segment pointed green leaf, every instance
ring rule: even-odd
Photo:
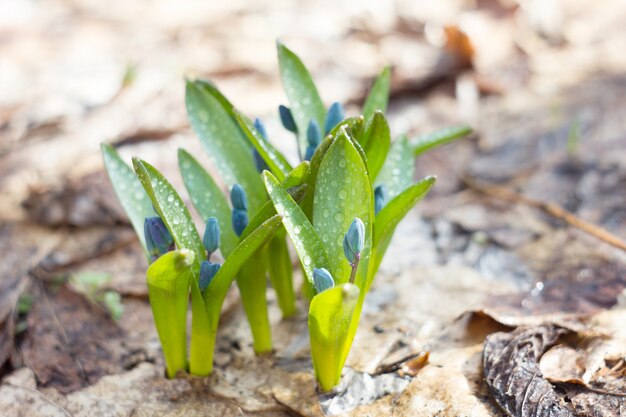
[[[267,243],[276,231],[281,226],[281,215],[275,215],[259,226],[248,236],[241,241],[225,261],[215,276],[205,292],[204,296],[206,305],[211,317],[216,313],[219,318],[219,312],[229,287],[236,275],[244,264],[263,244]]]
[[[292,316],[296,313],[295,295],[293,287],[293,270],[290,256],[285,237],[283,232],[283,236],[275,235],[271,240],[268,247],[268,252],[271,258],[271,262],[269,262],[269,273],[272,286],[276,292],[278,303],[284,318]]]
[[[261,137],[260,133],[257,130],[250,122],[250,121],[242,117],[240,113],[236,112],[235,115],[240,127],[249,140],[275,176],[281,181],[292,171],[292,168],[283,155],[268,141]]]
[[[205,256],[205,251],[195,226],[187,209],[181,198],[173,187],[161,173],[152,166],[146,162],[137,158],[133,158],[133,165],[138,176],[153,205],[165,223],[179,249],[189,249],[195,253],[197,265]]]
[[[376,179],[375,184],[377,186],[381,184],[385,185],[387,191],[387,195],[389,199],[393,198],[412,184],[415,169],[413,155],[407,138],[403,135],[398,138],[392,145],[390,149],[384,164]]]
[[[235,116],[234,107],[232,103],[221,93],[214,83],[209,80],[196,79],[193,82],[197,88],[202,90],[217,100],[225,111],[226,111],[233,121],[235,121]]]
[[[192,321],[189,360],[189,370],[190,374],[201,377],[208,376],[213,371],[213,360],[215,341],[219,319],[219,315],[220,311],[211,310],[212,316],[208,313],[209,310],[206,305],[196,279],[191,281]],[[219,308],[221,311],[221,304]]]
[[[286,191],[279,184],[275,177],[266,171],[263,175],[267,191],[273,203],[278,214],[283,217],[283,224],[293,243],[302,265],[306,276],[310,283],[313,283],[313,268],[327,268],[329,264],[323,242],[322,242],[311,224],[302,210]]]
[[[358,140],[366,156],[368,170],[371,177],[374,181],[384,164],[390,147],[390,130],[386,119],[381,111],[377,111],[366,125],[364,132]]]
[[[151,202],[132,168],[125,163],[120,157],[116,150],[112,146],[102,143],[101,148],[105,167],[114,190],[128,217],[146,253],[147,251],[144,233],[144,220],[148,217],[152,217],[156,215]]]
[[[315,296],[310,304],[308,323],[313,363],[317,379],[323,391],[329,391],[339,382],[347,353],[350,349],[354,335],[350,333],[350,325],[352,321],[359,296],[359,288],[352,284],[347,283],[329,289]]]
[[[246,237],[260,225],[266,221],[271,217],[277,214],[276,210],[272,201],[269,200],[262,205],[255,216],[251,219],[241,235],[240,240]],[[307,192],[306,184],[299,186],[293,187],[287,191],[291,198],[298,204],[303,199]]]
[[[406,215],[415,204],[425,197],[435,182],[437,177],[429,176],[409,187],[386,204],[381,211],[377,214],[375,219],[374,236],[371,266],[370,267],[366,289],[367,292],[371,284],[389,244],[397,225]]]
[[[297,55],[281,43],[277,42],[279,64],[281,77],[285,92],[289,101],[291,110],[298,129],[300,149],[300,154],[303,155],[307,146],[306,135],[307,128],[311,120],[317,121],[318,126],[324,126],[326,110],[311,76],[309,72]]]
[[[446,128],[424,135],[420,136],[411,142],[411,146],[413,155],[418,156],[432,149],[452,142],[462,137],[469,135],[473,131],[468,125],[462,125],[460,126],[455,126]]]
[[[250,208],[250,213],[254,213],[266,198],[265,193],[254,163],[251,146],[235,121],[219,100],[207,92],[206,86],[197,82],[187,82],[186,91],[186,102],[188,115],[192,128],[199,138],[204,148],[226,184],[230,188],[236,183],[240,184],[246,192]]]
[[[161,342],[166,364],[168,378],[173,378],[179,370],[186,370],[187,357],[186,341],[186,320],[189,295],[189,285],[193,280],[194,272],[195,256],[192,251],[185,249],[165,253],[151,264],[147,271],[147,282],[149,298],[157,331]]]
[[[364,104],[363,110],[363,114],[366,120],[370,120],[374,113],[378,110],[384,113],[386,111],[389,98],[390,83],[391,75],[390,68],[386,66],[376,79]]]
[[[288,189],[292,187],[304,184],[307,179],[308,174],[310,165],[309,161],[303,161],[292,170],[281,184],[282,188]]]
[[[332,144],[328,150],[320,166],[314,193],[313,218],[313,224],[326,248],[330,264],[329,270],[337,283],[344,283],[349,281],[351,267],[344,254],[343,245],[344,236],[355,217],[359,217],[365,225],[365,245],[361,255],[356,282],[359,287],[365,284],[366,273],[372,240],[373,206],[372,186],[363,159],[344,130]]]
[[[182,178],[190,196],[194,206],[204,221],[211,217],[217,218],[220,227],[221,235],[221,243],[220,250],[225,259],[229,255],[237,244],[239,239],[232,228],[231,221],[231,208],[223,192],[210,175],[193,156],[183,149],[178,149],[178,155],[179,165]],[[272,217],[267,215],[266,219]]]

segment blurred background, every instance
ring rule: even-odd
[[[146,301],[144,257],[103,171],[99,143],[113,143],[125,158],[138,155],[154,164],[178,185],[175,150],[181,146],[202,157],[199,144],[187,124],[184,103],[184,77],[210,78],[238,108],[251,116],[264,118],[273,142],[295,157],[293,139],[279,126],[277,106],[287,103],[279,79],[275,42],[278,38],[297,53],[309,68],[327,105],[336,100],[346,104],[348,115],[356,115],[376,75],[387,64],[393,69],[389,119],[394,136],[405,132],[412,138],[450,125],[464,123],[474,127],[474,135],[416,160],[419,175],[438,174],[437,186],[418,211],[400,227],[383,274],[398,273],[402,268],[456,265],[472,268],[490,283],[503,282],[521,293],[509,303],[518,310],[588,312],[614,305],[626,285],[624,254],[519,201],[492,197],[498,190],[476,188],[476,183],[505,186],[541,203],[556,204],[626,240],[626,2],[619,0],[532,0],[362,1],[264,0],[250,1],[4,0],[0,1],[0,317],[0,363],[5,373],[26,364],[36,375],[39,386],[52,386],[65,393],[91,384],[103,375],[125,371],[135,348],[155,361],[155,338]],[[107,287],[121,295],[125,311],[120,327],[105,323],[79,296],[71,277],[93,278],[93,273],[106,274]],[[98,353],[99,361],[84,360],[80,370],[73,365],[77,357]],[[76,348],[83,339],[95,343],[96,353]],[[382,303],[390,293],[384,291],[373,298]],[[50,355],[60,355],[58,365],[49,364]],[[118,340],[124,334],[124,347],[105,342]],[[438,316],[434,304],[431,312],[413,317]],[[50,308],[59,315],[51,325]]]

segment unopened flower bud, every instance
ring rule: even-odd
[[[211,282],[216,274],[219,270],[221,266],[220,264],[210,262],[205,260],[201,263],[200,268],[200,273],[199,286],[201,291],[204,292]]]
[[[279,105],[279,113],[282,125],[288,130],[292,132],[297,134],[298,131],[297,126],[293,117],[291,110],[287,107],[283,105]]]
[[[315,120],[310,120],[307,130],[307,139],[308,145],[315,148],[321,143],[322,135],[319,126]]]
[[[365,228],[363,222],[357,217],[353,221],[344,237],[343,244],[344,253],[349,262],[354,265],[359,258],[364,246],[365,232]]]
[[[209,254],[215,252],[219,248],[220,244],[220,229],[218,221],[215,217],[210,217],[207,221],[203,237],[203,244],[206,250]]]
[[[232,187],[230,196],[233,208],[245,211],[247,211],[248,207],[246,194],[243,188],[238,184],[236,184]]]
[[[152,259],[155,260],[163,254],[174,248],[174,242],[172,236],[161,218],[157,216],[158,217],[149,217],[144,220],[144,232],[147,249]]]
[[[334,287],[335,283],[329,271],[324,268],[314,268],[313,275],[314,285],[317,291],[317,293],[321,293],[327,289]]]
[[[327,134],[338,124],[344,119],[344,111],[343,106],[339,103],[335,101],[330,107],[327,113],[325,122],[324,127],[325,134]]]
[[[386,187],[382,184],[376,187],[374,191],[375,214],[379,214],[377,213],[384,207],[386,200]]]
[[[268,140],[268,135],[264,125],[261,119],[260,118],[256,118],[254,122],[254,126],[260,134],[261,136],[264,140]]]
[[[244,230],[247,226],[249,221],[247,211],[236,208],[232,210],[232,217],[231,215],[232,225],[233,229],[238,237],[242,234]]]

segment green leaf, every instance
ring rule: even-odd
[[[194,82],[187,82],[186,91],[186,102],[188,115],[192,128],[198,136],[204,148],[230,190],[235,183],[239,183],[246,192],[250,208],[250,213],[254,213],[266,198],[265,193],[254,163],[251,146],[235,121],[219,100],[207,92],[205,84]]]
[[[271,262],[269,262],[269,273],[272,286],[276,292],[278,303],[284,318],[293,316],[296,312],[295,295],[293,287],[293,270],[290,256],[285,237],[283,232],[283,236],[276,235],[271,239],[268,248],[268,252],[271,258]]]
[[[231,208],[221,189],[216,183],[211,176],[193,156],[183,149],[178,149],[178,158],[180,170],[183,180],[194,206],[205,222],[208,218],[213,217],[217,218],[220,227],[221,235],[221,243],[220,250],[224,258],[228,257],[240,239],[235,233],[231,224]],[[267,216],[266,219],[272,216]]]
[[[279,184],[275,177],[266,171],[263,175],[267,191],[273,203],[278,214],[283,217],[283,224],[293,243],[302,265],[306,276],[309,282],[313,284],[313,268],[328,268],[329,265],[324,245],[311,224],[302,210],[286,191]]]
[[[151,264],[147,271],[148,294],[156,328],[161,342],[166,364],[168,378],[173,378],[179,370],[186,370],[187,361],[186,336],[186,320],[189,295],[189,286],[194,276],[194,266],[197,262],[192,251],[185,249],[165,253]]]
[[[303,202],[302,203],[302,208],[308,219],[312,219],[313,207],[313,197],[318,175],[319,167],[327,151],[334,140],[334,136],[327,136],[318,147],[311,159],[307,179],[308,190]]]
[[[240,294],[241,299],[252,334],[254,351],[258,354],[268,353],[272,351],[272,343],[271,332],[267,307],[266,291],[267,285],[268,258],[265,245],[257,250],[241,267],[236,279]]]
[[[209,80],[195,79],[197,80],[192,81],[197,88],[202,90],[217,100],[225,111],[226,111],[233,121],[235,121],[235,113],[233,104],[221,93],[214,83]]]
[[[281,184],[285,189],[287,189],[304,184],[307,179],[309,172],[310,165],[309,161],[303,161],[292,170]]]
[[[380,111],[384,113],[386,111],[389,98],[391,68],[386,66],[376,79],[364,104],[363,110],[363,114],[366,120],[370,120],[376,111]]]
[[[359,287],[349,283],[333,287],[315,296],[310,304],[308,323],[313,363],[317,379],[323,391],[330,391],[339,381],[347,353],[350,349],[354,335],[349,332],[359,297]]]
[[[366,125],[365,129],[359,140],[359,142],[366,156],[368,170],[371,177],[374,181],[384,164],[390,147],[390,130],[387,121],[382,112],[376,111],[373,116]]]
[[[240,113],[236,112],[235,116],[238,123],[243,132],[266,163],[274,175],[281,181],[292,171],[292,168],[283,155],[271,145],[268,141],[261,137],[261,135],[248,119],[244,118]]]
[[[144,233],[144,220],[148,217],[152,217],[156,215],[151,202],[143,188],[134,171],[122,160],[117,152],[112,146],[102,143],[101,147],[104,163],[112,186],[117,196],[129,218],[144,249],[147,257],[148,255]]]
[[[277,44],[279,64],[281,77],[285,92],[289,101],[291,110],[298,129],[299,142],[300,146],[300,154],[303,156],[307,145],[306,137],[306,133],[310,120],[315,120],[320,127],[324,126],[326,110],[310,74],[298,56],[279,41]]]
[[[391,199],[400,193],[412,184],[415,169],[412,151],[406,136],[402,135],[392,144],[384,164],[375,181],[376,186],[384,184],[386,188],[388,198]]]
[[[255,216],[251,219],[241,235],[240,239],[243,239],[268,219],[276,214],[277,214],[273,202],[268,200],[267,202],[262,205]],[[287,192],[296,203],[299,203],[307,193],[307,188],[305,183],[303,185],[290,188]],[[281,188],[285,186],[281,184]]]
[[[411,146],[414,157],[420,155],[431,149],[450,143],[473,132],[472,129],[466,125],[462,125],[460,126],[455,126],[446,128],[424,135],[420,136],[411,142]]]
[[[281,225],[281,215],[275,215],[262,224],[240,242],[223,264],[204,293],[205,302],[211,317],[215,313],[219,318],[219,312],[229,287],[236,275],[239,271],[244,263],[264,244],[268,242]]]
[[[361,255],[356,282],[359,287],[365,284],[367,266],[372,242],[373,204],[372,188],[364,161],[344,130],[332,144],[328,150],[320,166],[314,193],[313,218],[313,224],[325,246],[329,259],[330,265],[329,269],[336,283],[344,283],[349,281],[351,266],[345,257],[342,243],[344,236],[355,217],[359,217],[365,225],[365,245]]]
[[[136,172],[143,186],[154,206],[166,225],[179,249],[188,249],[194,252],[197,265],[205,256],[205,251],[197,231],[189,213],[184,203],[174,188],[161,173],[152,166],[146,162],[137,158],[133,158],[133,164]]]
[[[409,187],[386,204],[383,208],[376,216],[375,220],[372,259],[368,276],[367,284],[365,288],[367,293],[370,287],[384,255],[390,242],[397,225],[406,215],[415,204],[425,197],[435,182],[437,177],[429,176]]]
[[[191,375],[202,377],[208,376],[213,371],[213,360],[215,341],[221,308],[221,303],[217,308],[209,309],[199,288],[197,280],[193,279],[191,283],[192,317],[192,322],[189,361],[189,371]]]

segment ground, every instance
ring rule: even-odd
[[[51,1],[7,0],[0,17],[0,247],[3,261],[0,265],[0,408],[6,416],[119,416],[182,415],[319,416],[322,412],[356,416],[597,416],[626,415],[626,293],[626,119],[622,116],[626,103],[626,8],[621,1],[512,1],[382,2],[314,1],[201,2]],[[310,68],[326,103],[342,101],[351,115],[356,114],[375,75],[385,64],[392,67],[392,94],[389,115],[392,132],[413,137],[453,124],[468,123],[476,130],[473,136],[416,159],[418,175],[437,174],[436,188],[399,227],[368,300],[338,396],[317,394],[309,358],[304,302],[296,319],[282,321],[272,289],[268,290],[276,350],[272,356],[256,358],[235,288],[226,301],[218,342],[215,376],[206,380],[166,380],[158,341],[147,300],[144,256],[104,174],[98,144],[112,142],[126,159],[136,154],[154,164],[178,185],[175,150],[181,146],[201,156],[201,149],[187,123],[184,102],[184,76],[211,78],[245,114],[263,117],[276,145],[293,154],[293,141],[280,129],[276,108],[286,101],[280,86],[275,49],[277,37],[297,52]],[[85,294],[78,284],[96,273],[108,280],[107,288],[121,294],[124,311],[118,321]]]

